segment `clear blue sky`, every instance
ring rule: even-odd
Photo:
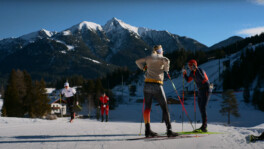
[[[52,31],[61,31],[70,27],[83,21],[89,21],[103,25],[113,17],[115,17],[131,25],[139,27],[145,27],[157,30],[166,30],[177,35],[190,37],[208,46],[210,46],[231,36],[238,35],[244,37],[252,35],[256,32],[264,31],[264,0],[192,0],[176,0],[176,2],[171,0],[144,0],[137,0],[133,2],[129,0],[96,0],[92,1],[78,0],[26,0],[22,2],[11,0],[0,0],[0,39],[11,37],[17,37],[43,28]]]

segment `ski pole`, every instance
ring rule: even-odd
[[[193,128],[192,122],[187,112],[181,99],[179,96],[178,92],[172,80],[171,79],[170,75],[168,74],[170,73],[167,73],[168,77],[169,78],[176,93],[180,102],[185,113],[194,131],[194,126]]]
[[[183,131],[183,126],[184,114],[184,110],[182,108],[182,133]],[[184,105],[184,75],[183,77],[183,96],[182,94],[183,103]],[[184,66],[183,67],[184,69]]]
[[[142,123],[143,119],[144,109],[145,97],[143,100],[142,112],[141,116],[141,120],[140,131],[139,136],[141,136]]]
[[[63,115],[62,107],[61,100],[61,92],[60,95],[60,104],[61,108],[60,106],[61,118]]]
[[[195,81],[193,81],[194,83],[194,109],[195,123],[195,130],[196,128],[196,101],[195,88]]]

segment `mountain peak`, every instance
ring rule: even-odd
[[[128,24],[127,24],[121,20],[118,19],[114,17],[111,20],[107,21],[107,22],[103,27],[106,33],[117,30],[125,29],[130,31],[131,32],[135,33],[139,35],[138,32],[138,28],[134,26],[132,26]]]
[[[98,30],[102,30],[102,29],[101,25],[91,22],[84,21],[80,23],[71,27],[70,30],[70,31],[74,32],[74,31],[78,30],[78,31],[87,29],[90,30],[96,30],[94,31]]]
[[[115,17],[114,17],[109,21],[113,21],[122,22],[122,21],[118,19]]]
[[[53,36],[54,32],[49,31],[45,29],[41,29],[41,30],[34,32],[21,36],[19,37],[25,40],[33,40],[39,37],[40,38],[50,37]]]

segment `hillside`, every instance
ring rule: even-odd
[[[229,38],[220,42],[215,44],[208,48],[208,50],[212,50],[217,49],[228,46],[229,45],[233,44],[239,41],[243,40],[243,38],[238,36],[233,36]]]

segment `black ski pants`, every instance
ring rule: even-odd
[[[162,110],[163,116],[163,118],[165,122],[166,126],[168,130],[171,129],[171,126],[169,112],[167,104],[167,100],[165,95],[164,90],[162,85],[157,83],[151,83],[145,82],[144,89],[145,106],[145,110],[149,110],[151,109],[152,101],[153,99],[157,100]]]
[[[203,127],[207,127],[207,116],[206,107],[210,98],[211,94],[211,93],[210,89],[209,89],[203,88],[205,89],[200,89],[198,92],[198,104],[201,115],[202,121],[202,125]]]
[[[67,99],[66,97],[68,110],[70,112],[71,118],[72,119],[74,119],[74,97],[68,97]]]

